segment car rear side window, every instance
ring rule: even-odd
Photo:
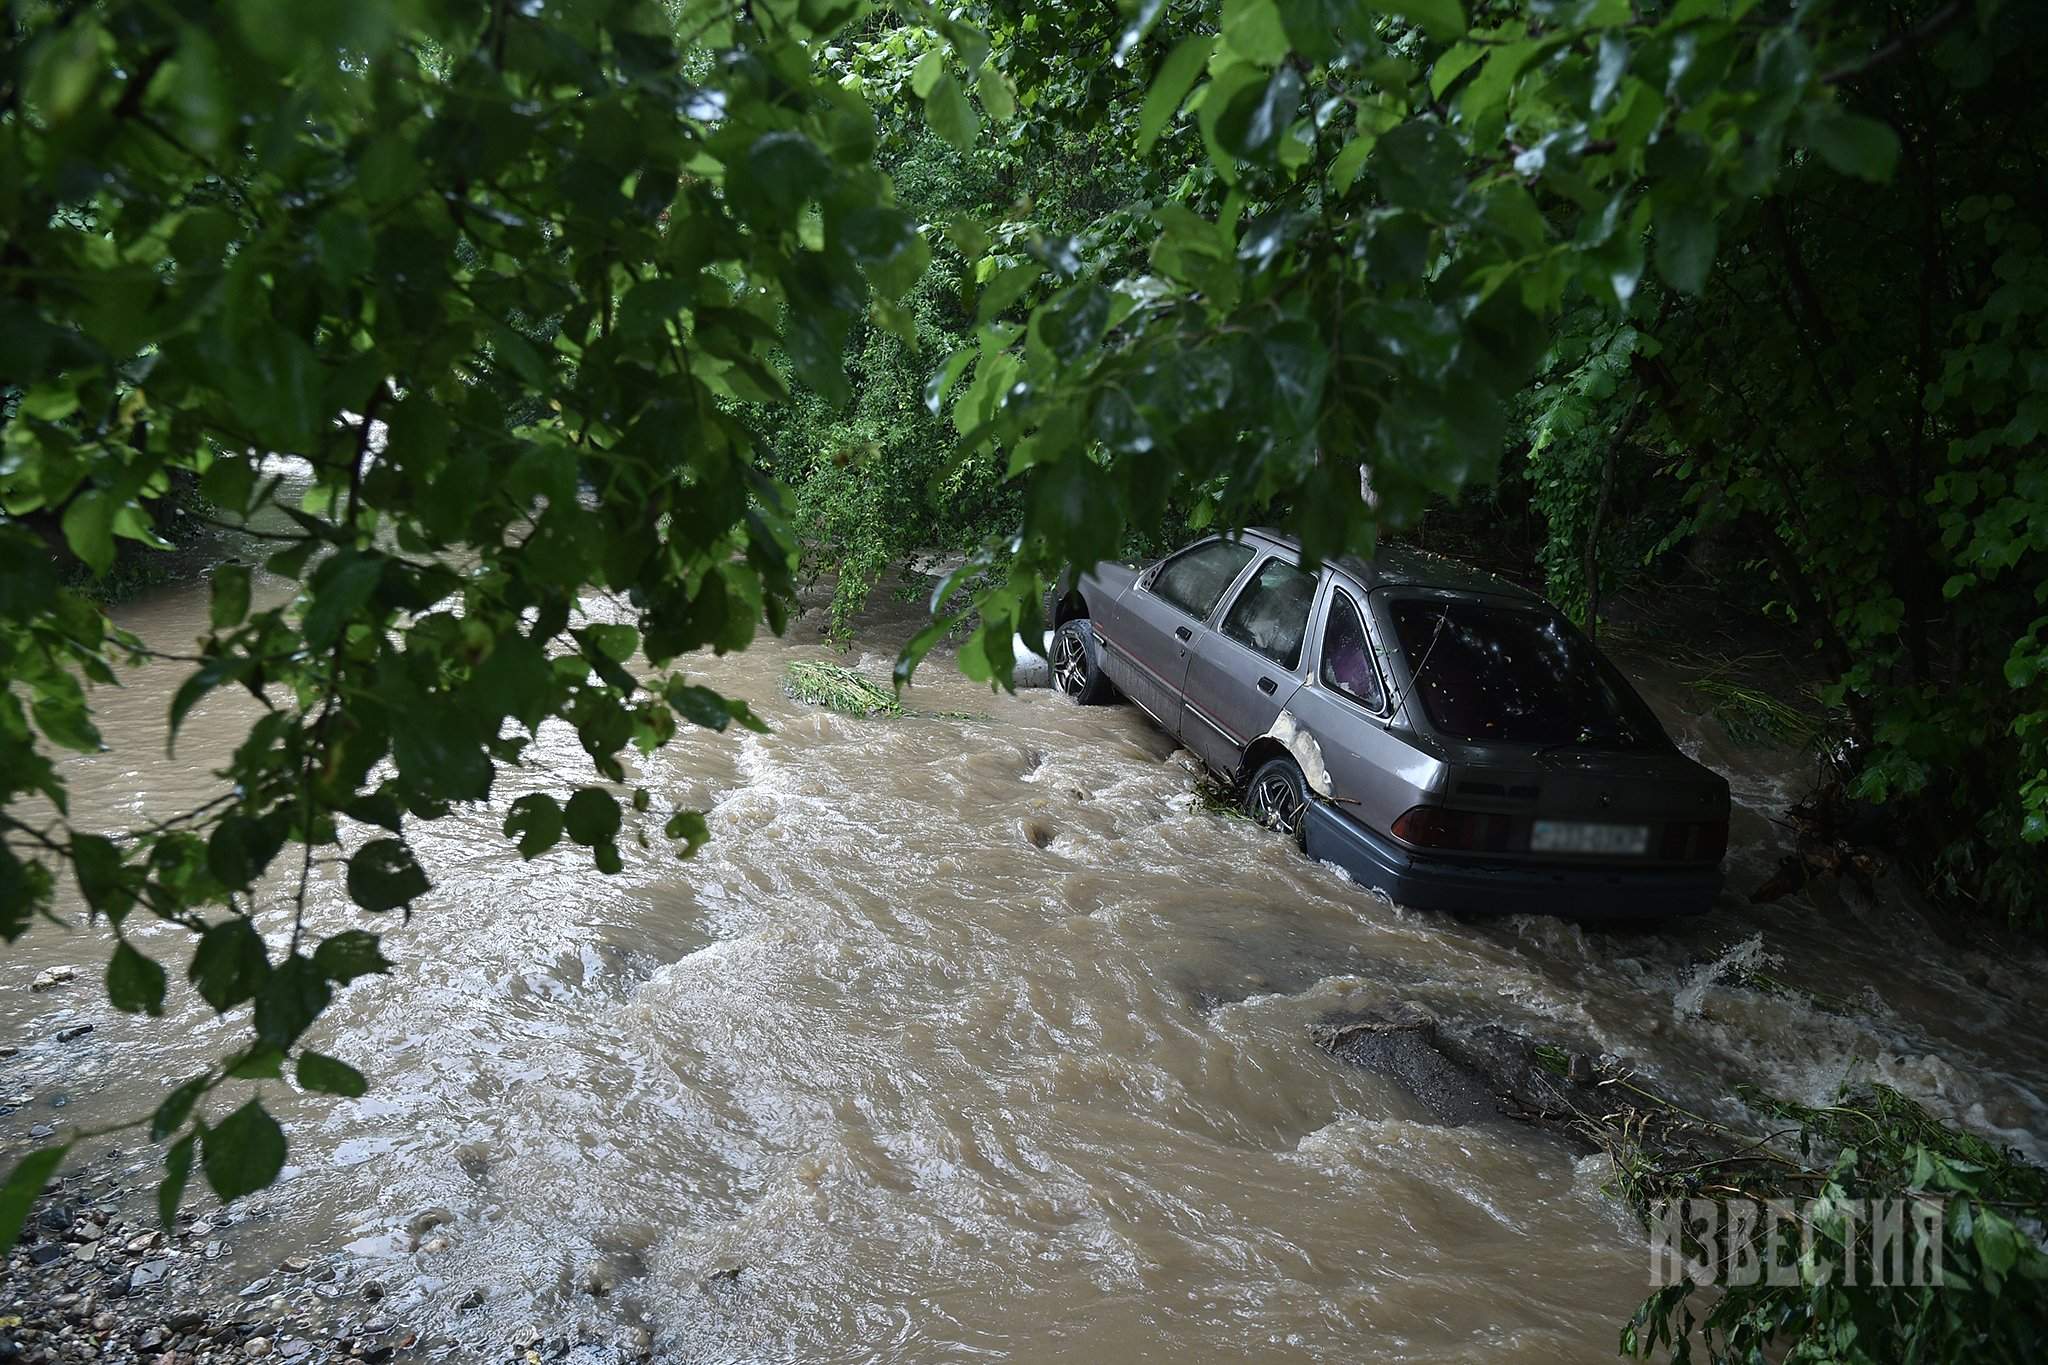
[[[1206,619],[1225,590],[1255,554],[1253,548],[1240,542],[1213,541],[1185,551],[1167,562],[1155,577],[1152,591],[1161,598],[1198,619]]]
[[[1448,737],[1466,740],[1621,749],[1660,748],[1665,744],[1661,727],[1635,694],[1586,639],[1555,613],[1466,602],[1411,599],[1394,603],[1392,609],[1401,650],[1410,671],[1412,694],[1419,698],[1433,727]]]
[[[1275,557],[1266,561],[1240,592],[1221,624],[1222,633],[1290,670],[1298,667],[1317,582],[1316,576]]]
[[[1360,611],[1348,596],[1340,591],[1332,594],[1321,653],[1321,682],[1376,713],[1383,708],[1385,697]]]

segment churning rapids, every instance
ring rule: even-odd
[[[346,990],[312,1041],[371,1076],[371,1095],[346,1103],[266,1088],[293,1141],[287,1177],[229,1252],[236,1274],[264,1275],[288,1252],[330,1252],[390,1287],[392,1313],[479,1353],[528,1324],[601,1344],[646,1329],[664,1360],[1205,1360],[1579,1361],[1610,1357],[1618,1328],[1647,1290],[1648,1260],[1634,1222],[1600,1190],[1604,1168],[1512,1124],[1444,1127],[1388,1080],[1342,1066],[1309,1044],[1308,1025],[1329,1013],[1403,1001],[1629,1059],[1670,1094],[1729,1115],[1738,1079],[1811,1100],[1870,1075],[2039,1158],[2048,1108],[2048,964],[1950,943],[1892,887],[1878,905],[1831,886],[1766,907],[1745,902],[1782,853],[1770,816],[1797,790],[1798,760],[1733,749],[1652,666],[1631,665],[1688,749],[1730,774],[1739,800],[1729,894],[1705,920],[1646,931],[1596,932],[1548,919],[1464,920],[1401,911],[1197,799],[1193,764],[1131,708],[1076,709],[1047,692],[992,697],[932,660],[912,696],[919,709],[976,717],[856,720],[795,705],[781,691],[787,662],[824,654],[812,627],[692,670],[762,712],[772,735],[687,733],[639,774],[674,805],[707,810],[714,840],[690,862],[629,846],[625,873],[606,879],[568,846],[525,864],[497,829],[512,798],[592,780],[572,733],[548,729],[490,804],[411,831],[436,885],[408,924],[384,917],[396,973]],[[100,936],[38,926],[0,968],[0,1091],[29,1102],[0,1119],[0,1156],[19,1152],[34,1125],[88,1126],[137,1116],[236,1044],[245,1019],[219,1020],[181,985],[161,1023],[112,1014],[97,988]],[[112,750],[69,764],[73,813],[89,825],[131,825],[202,803],[248,711],[224,695],[194,715],[168,761],[162,727],[181,669],[160,664],[95,697]],[[202,632],[206,594],[193,587],[119,610],[118,620],[167,649]],[[1848,1003],[1839,1013],[1746,986],[1730,966],[1771,962],[1779,980]],[[900,607],[861,641],[884,659],[913,624]],[[74,988],[31,994],[30,977],[60,962],[80,968]],[[354,920],[332,878],[317,888],[326,927]],[[182,963],[180,932],[157,927],[143,945]]]

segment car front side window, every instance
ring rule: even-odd
[[[1254,550],[1244,543],[1218,540],[1187,550],[1166,562],[1155,576],[1151,590],[1159,597],[1199,620],[1205,620],[1225,590],[1254,556]]]
[[[1275,557],[1264,564],[1243,589],[1222,621],[1222,633],[1291,671],[1298,666],[1318,577]]]
[[[1361,612],[1348,595],[1340,591],[1332,593],[1321,652],[1320,676],[1322,683],[1376,713],[1383,709],[1385,699],[1383,687],[1371,656],[1371,649]]]

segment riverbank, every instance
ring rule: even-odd
[[[425,1335],[408,1320],[423,1303],[417,1285],[388,1286],[353,1257],[334,1252],[287,1256],[251,1280],[237,1244],[250,1232],[269,1248],[286,1239],[288,1216],[260,1197],[229,1208],[191,1198],[168,1229],[147,1212],[159,1172],[152,1149],[129,1150],[109,1141],[66,1170],[36,1200],[21,1239],[0,1271],[0,1362],[23,1365],[142,1362],[146,1365],[225,1365],[229,1362],[275,1361],[298,1365],[396,1365],[427,1359],[607,1362],[645,1358],[652,1350],[646,1329],[623,1342],[576,1340],[531,1326],[493,1338],[489,1332]],[[448,1215],[434,1209],[412,1219],[412,1240],[425,1250]],[[454,1309],[474,1317],[486,1298],[478,1292]]]

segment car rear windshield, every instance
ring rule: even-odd
[[[1399,642],[1412,677],[1411,687],[1438,732],[1460,740],[1617,749],[1663,748],[1667,742],[1655,718],[1587,640],[1555,613],[1454,601],[1411,599],[1392,604]]]

